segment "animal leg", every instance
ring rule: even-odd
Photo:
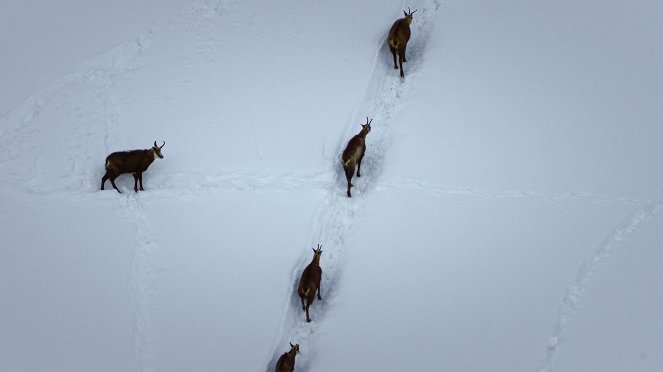
[[[364,154],[362,154],[359,158],[358,162],[357,173],[357,177],[361,177],[360,172],[361,164]]]
[[[301,297],[300,298],[302,306],[302,310],[306,310],[306,307],[304,301],[304,297],[299,296]]]
[[[118,188],[115,183],[115,179],[117,176],[113,177],[112,178],[111,176],[110,181],[113,187],[117,192],[118,190],[118,193],[122,193]]]
[[[137,192],[138,192],[138,182],[139,178],[138,174],[134,173],[131,175],[133,175],[135,184],[134,187],[134,191]]]
[[[104,190],[104,186],[106,181],[109,177],[107,172],[102,178],[101,183],[101,188],[99,189]]]
[[[322,300],[320,292],[320,286],[318,286],[317,292],[317,296],[318,300]]]
[[[407,62],[406,57],[406,49],[407,45],[406,43],[403,47],[403,52],[402,50],[403,58],[403,62]]]
[[[138,188],[142,191],[144,191],[142,179],[142,173],[139,173],[138,175],[139,185],[141,186]]]
[[[404,53],[400,53],[399,51],[399,55],[400,73],[400,77],[403,78],[404,78],[403,66],[404,58]]]
[[[394,68],[394,69],[398,69],[398,67],[396,57],[397,53],[396,49],[390,46],[390,49],[393,56]]]
[[[345,176],[346,174],[347,186],[347,196],[350,197],[351,197],[351,192],[350,190],[353,185],[352,185],[351,181],[354,171],[354,167],[352,167],[344,166]]]
[[[309,315],[309,308],[311,304],[311,300],[310,302],[308,299],[307,297],[306,309],[305,307],[306,313],[307,322],[311,322],[311,319]]]

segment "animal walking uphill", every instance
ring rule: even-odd
[[[411,35],[410,26],[412,22],[412,14],[418,10],[413,11],[412,12],[408,6],[408,12],[403,11],[405,17],[397,20],[393,23],[388,35],[388,44],[393,57],[394,69],[398,69],[400,65],[400,77],[404,79],[403,63],[407,62],[406,57],[406,47]],[[397,64],[396,57],[398,53],[399,66]]]
[[[342,162],[347,182],[347,196],[351,198],[351,189],[352,185],[351,181],[354,174],[355,166],[357,167],[357,177],[361,177],[360,170],[362,160],[365,154],[366,147],[365,140],[366,136],[371,130],[372,119],[369,121],[367,116],[366,120],[367,120],[366,124],[362,124],[362,130],[356,135],[351,138],[346,147],[342,155]]]
[[[114,181],[120,174],[131,173],[135,180],[134,191],[138,193],[138,190],[144,191],[142,179],[142,174],[150,165],[156,157],[163,159],[161,151],[165,144],[165,142],[159,147],[155,141],[151,149],[114,152],[107,156],[105,164],[106,172],[102,178],[101,185],[101,190],[104,190],[104,184],[109,178],[113,188],[121,194]]]
[[[322,252],[322,247],[319,243],[317,249],[312,248],[314,255],[312,260],[302,273],[298,288],[298,293],[301,299],[302,309],[306,311],[306,318],[307,322],[311,322],[311,319],[309,315],[309,308],[315,299],[316,291],[318,300],[322,300],[320,292],[320,284],[322,275],[322,271],[320,265],[320,259]]]
[[[294,372],[296,354],[299,353],[299,345],[290,343],[291,349],[287,352],[281,355],[276,364],[275,372]]]

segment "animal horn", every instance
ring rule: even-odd
[[[157,144],[155,139],[153,147],[154,145],[155,148],[159,146]]]
[[[165,145],[165,141],[163,141],[163,144],[158,148],[163,148]]]

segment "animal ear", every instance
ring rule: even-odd
[[[291,347],[295,348],[293,347],[295,346],[291,343],[289,343]]]
[[[407,18],[408,15],[406,11],[404,9],[403,11],[404,14]]]

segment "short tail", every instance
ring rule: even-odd
[[[395,38],[391,39],[389,39],[388,42],[390,47],[397,49],[399,48],[399,39]]]

